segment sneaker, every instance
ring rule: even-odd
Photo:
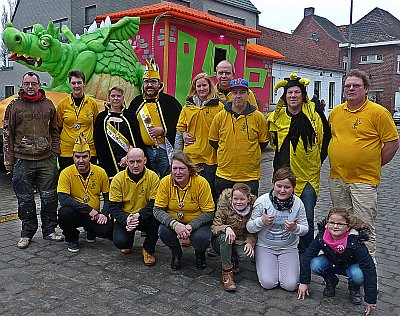
[[[55,232],[54,232],[44,237],[42,237],[46,240],[58,242],[64,241],[64,237],[62,235],[58,234]]]
[[[96,240],[96,235],[94,233],[87,231],[87,235],[86,240],[88,243],[94,243]]]
[[[19,249],[24,249],[28,247],[30,243],[30,238],[28,237],[21,237],[17,245]]]
[[[132,248],[128,248],[126,249],[120,249],[120,251],[124,254],[128,254],[132,253]]]
[[[80,251],[79,241],[78,243],[78,241],[72,241],[68,242],[68,251],[73,252],[71,253],[76,253]]]
[[[155,265],[156,261],[156,257],[149,253],[143,248],[142,250],[143,260],[145,265],[147,266],[151,266]]]

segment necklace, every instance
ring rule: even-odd
[[[80,174],[79,178],[82,185],[84,189],[85,193],[85,195],[82,199],[84,203],[88,203],[90,200],[89,194],[88,194],[87,190],[90,182],[89,181],[92,174],[93,176],[94,172],[92,169],[89,173],[89,175],[85,180]]]
[[[77,107],[75,103],[75,99],[73,98],[74,103],[75,107],[74,105],[74,110],[76,117],[76,122],[74,124],[74,128],[75,130],[79,130],[81,127],[82,126],[78,123],[79,115],[83,106],[84,100],[84,95],[82,99],[82,100],[79,106]]]
[[[178,218],[181,220],[184,218],[184,214],[182,210],[182,209],[184,206],[184,200],[187,193],[187,189],[182,191],[185,191],[181,200],[179,193],[179,189],[180,188],[176,187],[176,191],[178,200],[178,204],[180,209],[177,213]]]

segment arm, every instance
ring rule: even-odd
[[[116,202],[110,201],[109,207],[109,211],[111,215],[112,219],[113,218],[119,223],[123,225],[126,225],[128,216],[126,214],[123,210],[122,206],[122,202]]]
[[[7,107],[4,115],[3,138],[4,161],[5,168],[8,172],[12,172],[14,165],[14,122],[11,111],[12,107],[12,102]]]
[[[183,142],[184,144],[182,132],[177,130],[176,132],[174,148],[175,151],[183,150]]]
[[[104,192],[102,193],[104,201],[103,207],[101,213],[106,216],[108,217],[110,213],[110,209],[109,192]]]
[[[226,231],[224,230],[230,225],[226,225],[226,214],[224,209],[219,208],[219,205],[218,208],[215,214],[211,228],[212,232],[214,236],[217,236]]]
[[[192,231],[194,231],[198,229],[200,227],[208,223],[213,220],[214,214],[214,212],[203,212],[203,213],[198,216],[198,217],[194,219],[190,222],[187,224],[190,225],[192,227]]]
[[[381,152],[381,165],[383,166],[391,161],[396,153],[399,147],[399,140],[397,139],[395,140],[383,143],[383,146]]]
[[[153,217],[153,211],[155,199],[150,199],[146,205],[145,207],[144,207],[139,211],[140,217],[142,220],[150,218],[152,215]]]
[[[155,206],[154,207],[153,212],[154,216],[160,223],[166,225],[164,226],[169,226],[170,223],[174,220],[175,220],[173,217],[166,212],[166,208]]]
[[[355,250],[355,256],[364,275],[364,301],[368,304],[376,304],[377,298],[377,274],[375,265],[371,256],[368,251],[367,247],[361,243],[357,243]]]
[[[60,153],[60,134],[59,129],[57,125],[57,113],[55,108],[53,104],[53,115],[49,124],[49,133],[51,140],[52,151],[55,156],[58,156]]]
[[[261,230],[264,225],[263,220],[262,222],[262,217],[264,213],[264,207],[266,206],[261,199],[263,197],[261,197],[256,200],[252,213],[250,220],[247,222],[246,227],[249,233],[256,233]]]
[[[92,211],[92,207],[86,204],[79,202],[70,196],[69,194],[61,192],[58,192],[58,198],[61,206],[66,207],[70,207],[78,211],[83,212],[88,214]]]
[[[322,122],[323,128],[323,133],[321,151],[320,155],[321,163],[322,164],[326,158],[328,154],[328,147],[331,137],[331,132],[329,124],[324,113],[321,109],[316,110],[317,113],[320,117]]]
[[[300,203],[300,207],[297,215],[297,219],[296,224],[297,222],[297,227],[294,231],[293,233],[299,236],[302,236],[308,233],[309,228],[306,216],[305,208],[303,203],[300,199],[298,200]]]

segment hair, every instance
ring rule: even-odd
[[[370,85],[370,81],[366,72],[362,71],[358,69],[351,69],[347,74],[344,79],[344,83],[346,81],[348,77],[356,77],[362,79],[363,83],[364,86],[368,88]]]
[[[206,99],[217,98],[217,96],[215,86],[211,79],[209,75],[203,72],[204,73],[200,73],[194,77],[192,81],[190,90],[188,96],[188,97],[192,97],[196,95],[197,95],[196,86],[197,81],[200,79],[204,79],[208,82],[209,86],[209,92]]]
[[[247,196],[247,198],[251,200],[251,196],[252,196],[250,187],[247,185],[243,183],[235,183],[232,188],[232,191],[231,196],[233,196],[234,191],[239,191],[245,195]]]
[[[325,221],[328,222],[330,217],[333,215],[338,215],[343,217],[348,225],[349,229],[364,230],[369,230],[368,226],[360,219],[357,217],[352,215],[351,216],[349,211],[345,208],[335,207],[331,209],[326,217]]]
[[[272,182],[274,185],[276,181],[287,179],[291,182],[292,186],[295,187],[296,185],[296,177],[289,167],[282,167],[275,171],[275,172],[273,175]]]
[[[37,78],[38,82],[39,83],[40,83],[40,79],[39,75],[33,72],[29,71],[30,72],[26,72],[22,77],[22,81],[24,80],[25,76],[31,76],[29,77],[35,76]]]
[[[235,68],[233,63],[227,60],[223,60],[219,62],[216,67],[216,72],[221,63],[225,62],[229,64],[231,67],[233,75],[235,75]]]
[[[110,96],[111,92],[114,91],[114,90],[119,92],[123,95],[124,95],[124,91],[121,87],[117,86],[113,86],[108,92],[108,96]]]
[[[187,166],[189,171],[189,175],[192,176],[199,174],[200,170],[200,168],[194,163],[192,161],[189,156],[185,153],[181,151],[176,151],[173,155],[171,161],[171,167],[173,161],[179,161]]]
[[[86,82],[85,78],[85,74],[81,71],[77,70],[72,70],[68,72],[68,79],[70,83],[72,77],[81,78],[83,81],[84,84]]]

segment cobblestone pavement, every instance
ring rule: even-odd
[[[303,301],[297,301],[295,293],[287,292],[279,288],[267,291],[261,288],[257,280],[254,263],[249,262],[242,265],[241,274],[235,278],[238,286],[236,293],[225,292],[220,281],[220,263],[218,258],[207,258],[207,269],[198,272],[194,267],[194,253],[192,248],[184,248],[183,265],[181,272],[173,272],[170,267],[170,252],[160,241],[156,249],[157,263],[154,267],[143,266],[140,246],[143,240],[138,233],[133,254],[124,255],[117,250],[110,241],[98,239],[95,244],[88,244],[81,233],[81,251],[77,254],[68,253],[66,243],[53,243],[43,240],[40,231],[26,250],[20,250],[15,246],[19,237],[20,221],[14,220],[0,223],[0,314],[5,315],[151,315],[263,315],[273,316],[296,315],[363,315],[364,307],[351,305],[348,300],[346,281],[342,278],[335,298],[322,297],[323,283],[321,278],[314,276],[311,285],[311,297]],[[379,289],[378,306],[372,315],[400,315],[400,258],[398,241],[393,232],[399,228],[392,214],[399,214],[400,180],[400,152],[395,158],[389,165],[384,167],[382,184],[379,189],[379,212],[377,220],[378,239]],[[0,214],[7,214],[16,210],[15,198],[10,185],[10,179],[0,172]],[[321,219],[330,207],[330,200],[327,188],[328,162],[323,165],[320,197],[316,209],[316,220]],[[260,192],[264,193],[270,190],[271,160],[272,152],[268,150],[264,153],[262,167],[263,178]]]

